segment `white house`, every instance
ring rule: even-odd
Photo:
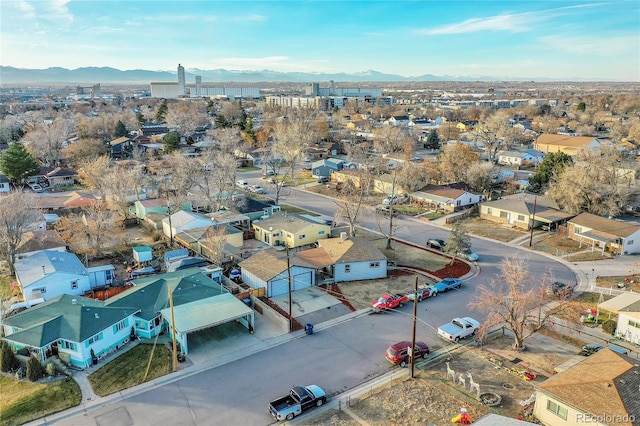
[[[533,164],[538,164],[544,160],[545,154],[539,151],[531,149],[532,150],[524,150],[520,151],[516,150],[510,151],[503,151],[498,154],[498,163],[502,165],[510,165],[521,166],[526,163]]]
[[[640,346],[640,294],[636,293],[630,293],[626,292],[606,301],[598,304],[598,309],[605,310],[617,315],[617,320],[616,337],[626,340]]]
[[[618,254],[627,255],[640,253],[640,227],[636,224],[602,217],[588,213],[583,213],[568,221],[568,237],[579,242],[580,246],[591,247],[592,252],[597,248],[604,252],[608,250]]]
[[[465,190],[451,186],[427,185],[421,189],[409,194],[413,202],[422,204],[437,210],[443,210],[446,212],[453,212],[467,208],[477,204],[483,199],[482,195],[469,192]]]
[[[179,233],[188,229],[207,227],[213,224],[212,220],[201,214],[182,210],[179,210],[168,217],[162,220],[163,234],[169,238],[174,237]]]
[[[14,265],[16,270],[16,277],[25,301],[40,298],[48,300],[64,294],[81,295],[87,293],[91,288],[90,279],[86,269],[75,254],[51,250],[43,250],[21,259],[17,260]]]
[[[87,273],[89,277],[90,281],[91,288],[100,286],[109,285],[114,283],[116,278],[115,273],[115,269],[114,265],[108,264],[110,265],[104,265],[87,268]]]
[[[8,179],[4,175],[0,174],[0,193],[9,192],[10,190],[10,183]]]
[[[287,263],[286,252],[274,249],[266,249],[256,253],[249,258],[239,263],[243,282],[255,289],[264,288],[266,298],[289,293],[289,274],[291,278],[291,290],[294,291],[315,285],[316,281],[315,269],[310,266],[301,266],[292,264],[289,272],[287,270]]]

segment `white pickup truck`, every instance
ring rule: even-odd
[[[479,327],[479,322],[473,318],[467,317],[462,318],[455,318],[450,322],[438,328],[438,336],[448,341],[456,342],[467,337],[474,335]]]

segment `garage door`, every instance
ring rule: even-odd
[[[284,278],[286,279],[282,279],[276,280],[271,282],[269,286],[269,294],[267,294],[267,297],[273,297],[289,293],[288,292],[288,279]]]
[[[309,271],[297,275],[293,277],[294,286],[294,291],[297,290],[310,287],[311,285],[312,279],[311,274],[314,272]]]

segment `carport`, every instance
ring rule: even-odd
[[[180,344],[183,352],[188,354],[188,335],[192,333],[234,321],[238,322],[252,332],[254,328],[254,311],[229,292],[177,306],[173,308],[173,321],[170,308],[161,310],[161,314],[168,324],[169,331],[173,336],[173,327],[175,327],[176,339]]]
[[[609,235],[604,235],[596,231],[588,231],[576,235],[579,237],[579,245],[581,249],[584,239],[587,242],[591,241],[591,252],[595,251],[595,247],[598,246],[601,250],[602,254],[604,254],[606,250],[607,244],[609,244],[615,249],[619,251],[621,246],[621,239],[617,237],[613,237]]]

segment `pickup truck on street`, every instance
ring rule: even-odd
[[[383,294],[379,299],[371,303],[373,311],[377,313],[397,308],[400,308],[404,306],[404,304],[408,302],[408,295],[396,294],[393,295],[389,294]]]
[[[289,421],[307,409],[313,407],[320,407],[327,401],[326,393],[318,385],[309,385],[307,386],[294,386],[287,395],[272,401],[268,406],[269,413],[278,421],[285,419]]]
[[[479,322],[473,318],[467,317],[462,318],[455,318],[450,322],[438,328],[438,336],[448,341],[456,342],[467,337],[474,335],[479,327]]]

